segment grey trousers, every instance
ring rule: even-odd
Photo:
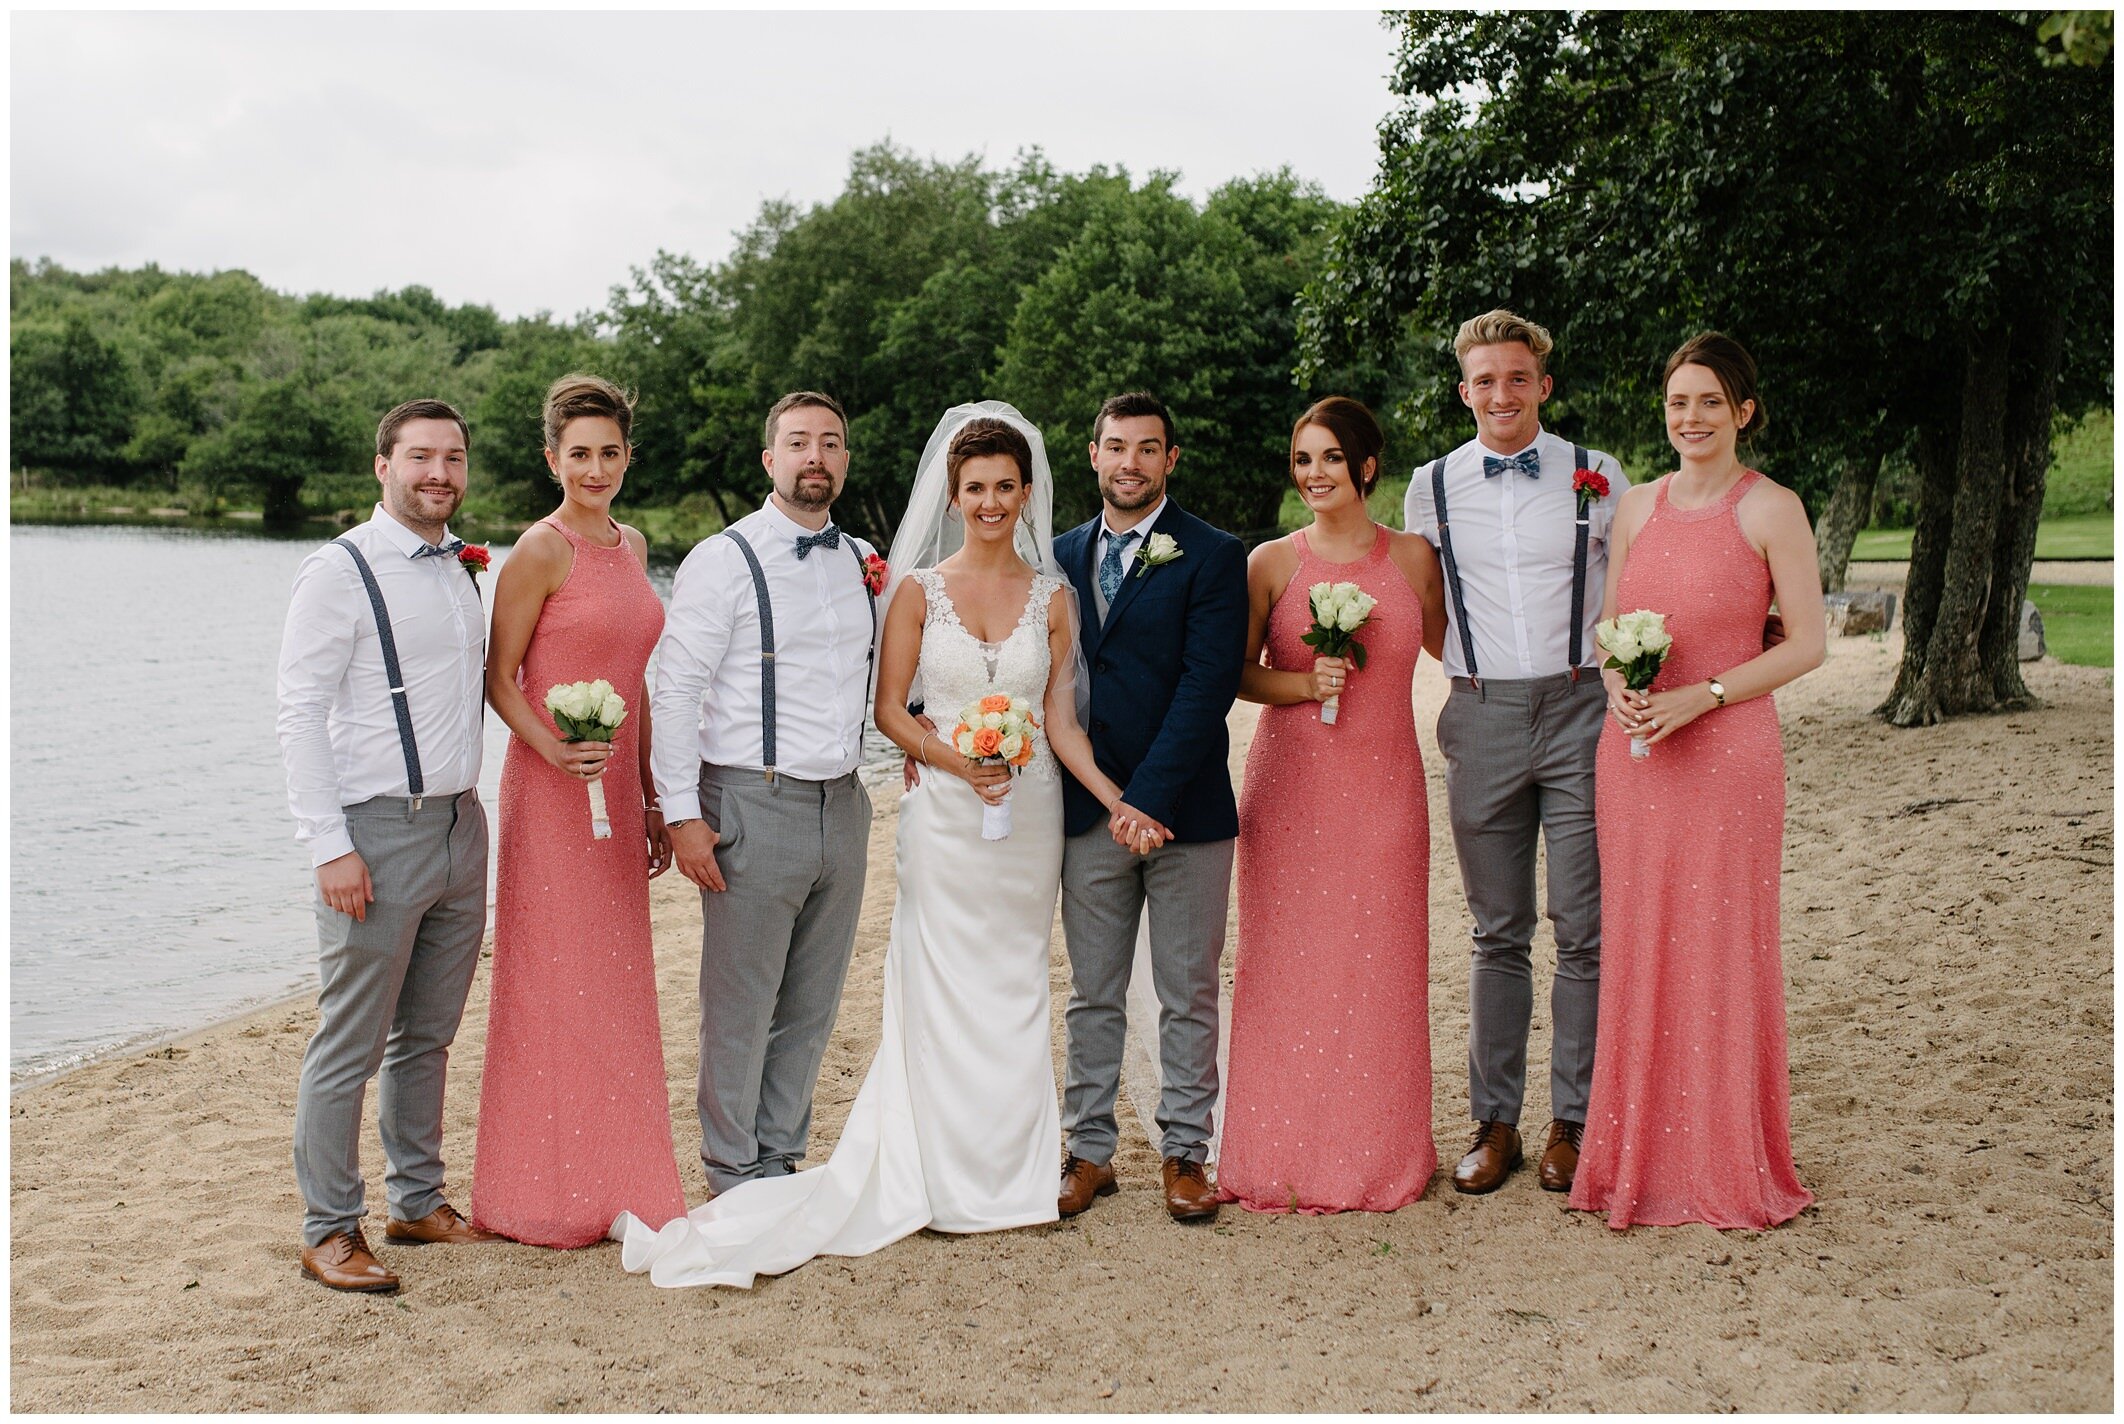
[[[358,1156],[365,1085],[379,1075],[379,1125],[386,1161],[386,1202],[392,1218],[418,1221],[443,1202],[442,1122],[447,1059],[475,971],[486,926],[487,820],[475,790],[450,798],[432,798],[409,815],[406,798],[382,797],[346,808],[348,832],[370,872],[375,898],[359,922],[315,899],[320,945],[319,1025],[303,1057],[295,1116],[293,1166],[305,1205],[304,1240],[310,1246],[360,1224],[365,1214],[365,1187]]]
[[[1547,843],[1547,908],[1557,943],[1557,968],[1552,982],[1551,1117],[1584,1123],[1590,1091],[1596,1032],[1601,934],[1599,861],[1594,818],[1594,765],[1606,700],[1601,678],[1589,671],[1574,683],[1567,674],[1522,681],[1483,678],[1480,689],[1456,677],[1436,727],[1445,766],[1451,825],[1465,894],[1474,920],[1470,989],[1469,1073],[1472,1119],[1517,1124],[1522,1111],[1532,998],[1531,942],[1536,925],[1536,836]]]
[[[1219,980],[1235,842],[1171,843],[1143,858],[1116,845],[1104,824],[1065,840],[1061,912],[1073,976],[1066,1013],[1067,1067],[1062,1120],[1069,1153],[1093,1162],[1109,1162],[1119,1141],[1115,1112],[1127,1028],[1125,1003],[1144,904],[1148,900],[1153,985],[1160,1007],[1158,1037],[1162,1084],[1156,1117],[1163,1156],[1206,1161],[1218,1092]]]
[[[854,774],[818,783],[704,764],[699,783],[703,816],[722,838],[715,853],[728,889],[702,892],[703,930],[699,985],[701,1008],[697,1105],[702,1133],[702,1159],[710,1186],[719,1193],[749,1178],[790,1173],[805,1154],[816,1080],[835,1020],[853,947],[866,880],[871,801]]]

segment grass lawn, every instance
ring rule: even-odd
[[[2106,513],[2045,518],[2039,526],[2035,557],[2039,559],[2113,559],[2114,515]],[[1908,560],[1914,531],[1906,529],[1869,529],[1861,532],[1855,539],[1851,557],[1855,560]]]
[[[2113,663],[2113,587],[2032,583],[2027,593],[2042,615],[2046,643],[2051,654],[2063,662],[2089,666],[2110,667]]]

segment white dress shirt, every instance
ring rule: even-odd
[[[1528,448],[1539,451],[1541,474],[1537,480],[1515,469],[1486,477],[1482,457],[1518,454],[1488,450],[1478,438],[1447,455],[1444,476],[1454,555],[1480,676],[1514,680],[1547,676],[1569,671],[1569,630],[1577,515],[1572,442],[1543,430]],[[1605,453],[1588,450],[1589,466],[1609,479],[1610,491],[1590,507],[1580,666],[1596,667],[1601,659],[1592,634],[1603,602],[1608,537],[1625,479],[1617,462]],[[1405,528],[1440,546],[1429,461],[1414,470],[1405,503]],[[1468,677],[1457,609],[1448,577],[1444,667],[1449,677]]]
[[[277,732],[299,841],[308,847],[314,867],[353,851],[341,809],[379,796],[411,794],[399,729],[370,597],[346,550],[326,544],[306,557],[295,576],[279,659]],[[485,625],[481,596],[474,580],[454,556],[415,557],[427,544],[378,504],[370,520],[346,534],[368,560],[387,610],[409,707],[425,796],[448,797],[476,786],[481,766]]]
[[[1098,570],[1105,557],[1109,541],[1130,532],[1138,536],[1123,549],[1121,563],[1124,580],[1133,568],[1137,557],[1145,545],[1158,517],[1167,503],[1167,498],[1161,494],[1159,501],[1130,530],[1118,533],[1111,528],[1103,508],[1094,552],[1093,581],[1096,585]]]
[[[767,584],[775,631],[777,773],[819,782],[852,772],[860,762],[870,683],[874,612],[855,557],[874,551],[843,530],[841,548],[813,547],[801,562],[795,554],[797,536],[812,534],[770,502],[730,526],[752,546]],[[757,598],[749,567],[733,540],[716,535],[699,543],[683,562],[674,580],[652,691],[652,769],[667,822],[699,818],[699,764],[757,769],[764,766],[760,634]]]

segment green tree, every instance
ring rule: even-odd
[[[1906,602],[1906,664],[1883,714],[1901,725],[2027,700],[2012,649],[2054,408],[2098,398],[2108,385],[2110,69],[2046,67],[2029,21],[1998,15],[1518,13],[1403,16],[1395,87],[1406,101],[1383,122],[1380,178],[1335,232],[1300,319],[1307,369],[1359,355],[1427,372],[1402,414],[1441,441],[1457,426],[1449,337],[1461,318],[1511,304],[1559,335],[1553,425],[1599,444],[1652,447],[1660,357],[1695,330],[1718,326],[1747,342],[1763,366],[1772,428],[1754,455],[1822,510],[1825,572],[1838,576],[1884,452],[1910,445],[1927,480]]]
[[[124,468],[123,450],[131,436],[139,385],[119,343],[97,332],[84,314],[70,313],[56,323],[15,324],[10,337],[11,391],[11,447],[16,465],[82,476]]]

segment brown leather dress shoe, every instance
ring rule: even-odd
[[[1469,1151],[1458,1164],[1453,1174],[1453,1186],[1459,1193],[1482,1194],[1496,1190],[1523,1161],[1522,1141],[1515,1126],[1493,1120],[1477,1124]]]
[[[1058,1206],[1059,1215],[1066,1218],[1081,1213],[1091,1205],[1096,1197],[1113,1194],[1119,1189],[1111,1163],[1094,1163],[1067,1153],[1063,1161]]]
[[[1181,1221],[1212,1219],[1217,1215],[1219,1203],[1202,1164],[1182,1157],[1165,1157],[1162,1166],[1162,1177],[1167,1210],[1174,1220]]]
[[[359,1227],[335,1234],[315,1246],[304,1246],[301,1255],[301,1274],[331,1289],[356,1292],[389,1292],[399,1289],[399,1278],[375,1259]]]
[[[1551,1122],[1547,1132],[1546,1145],[1538,1167],[1539,1184],[1544,1191],[1565,1192],[1571,1189],[1579,1156],[1584,1127],[1582,1123],[1558,1120]]]
[[[387,1243],[406,1245],[446,1244],[480,1244],[508,1240],[504,1235],[474,1227],[447,1204],[443,1203],[432,1212],[418,1221],[408,1222],[392,1218],[387,1223],[385,1235]]]

